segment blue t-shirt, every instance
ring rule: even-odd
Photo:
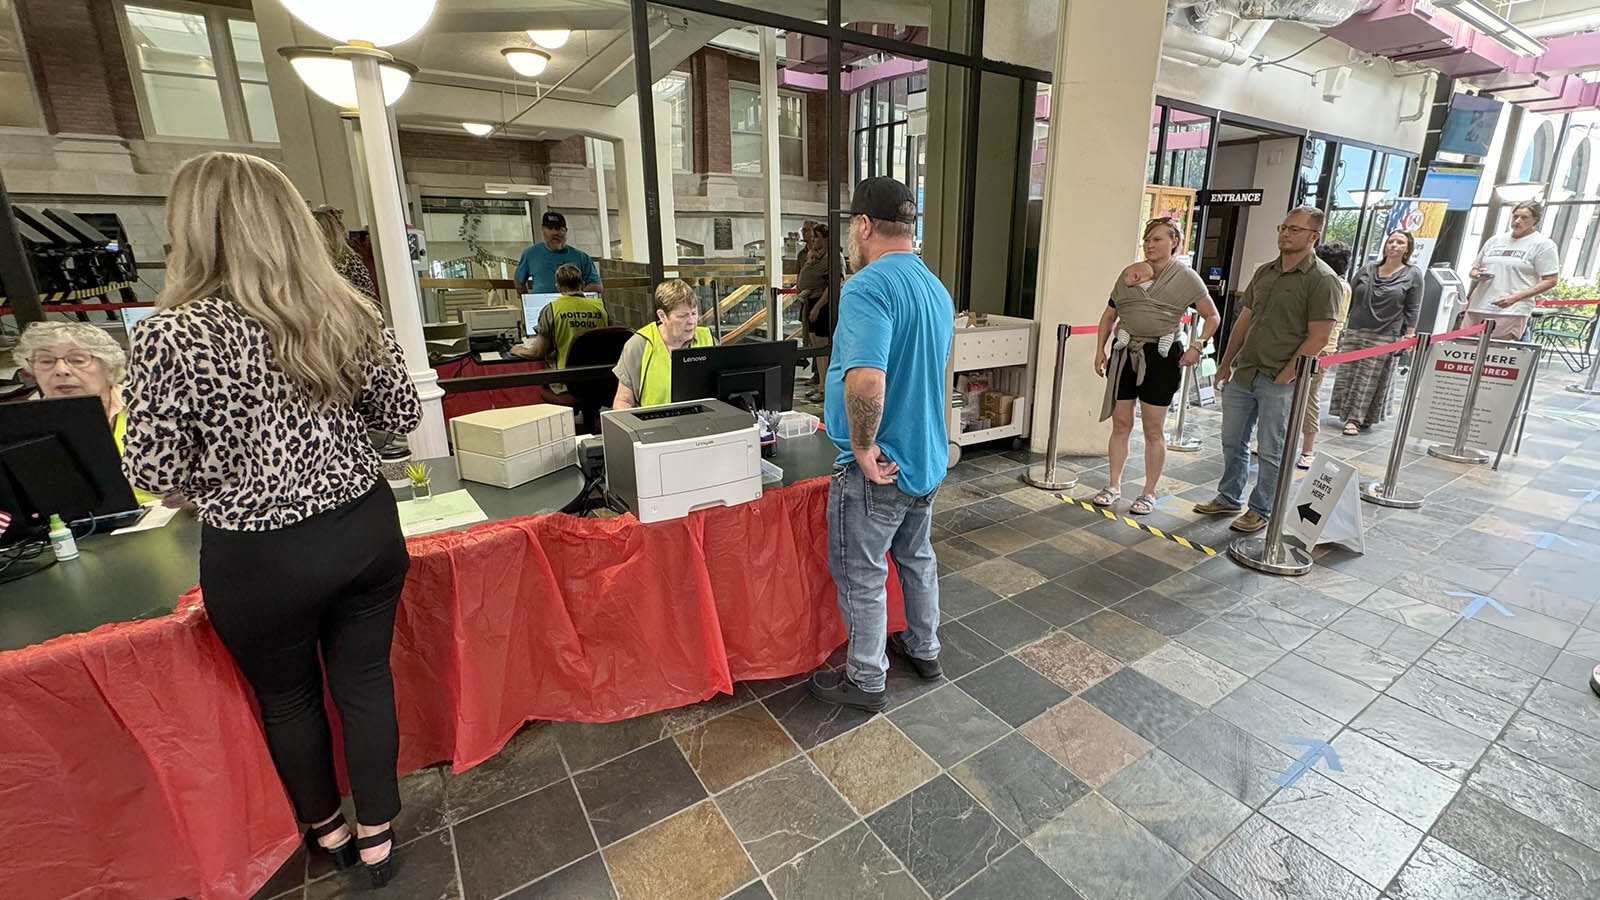
[[[543,241],[532,245],[523,251],[514,273],[514,280],[520,285],[532,279],[531,293],[558,293],[555,271],[562,264],[570,263],[577,266],[583,274],[584,284],[600,284],[600,277],[596,265],[587,253],[568,244],[560,251],[552,251]]]
[[[825,419],[828,434],[840,450],[838,463],[853,461],[848,421],[844,403],[844,376],[849,369],[863,367],[886,371],[885,403],[876,443],[899,468],[897,483],[903,493],[920,497],[933,491],[944,477],[948,462],[946,411],[949,390],[945,370],[953,339],[954,309],[949,292],[914,253],[900,252],[884,255],[846,281],[841,291],[826,387]]]

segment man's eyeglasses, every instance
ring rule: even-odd
[[[1301,226],[1281,224],[1277,226],[1277,232],[1281,234],[1287,232],[1292,234],[1313,233],[1319,229],[1313,228],[1309,228]]]
[[[72,352],[60,357],[44,354],[37,354],[30,358],[30,370],[36,372],[46,372],[55,368],[60,362],[65,361],[69,367],[75,370],[83,370],[89,368],[97,359],[89,352]]]

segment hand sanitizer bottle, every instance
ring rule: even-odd
[[[52,514],[49,522],[50,530],[48,536],[56,561],[66,561],[78,558],[79,554],[73,533],[57,514]]]

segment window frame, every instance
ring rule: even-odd
[[[693,76],[690,71],[674,70],[667,73],[653,83],[652,88],[659,86],[664,81],[673,80],[682,82],[681,98],[677,102],[682,104],[683,114],[681,123],[675,119],[670,125],[675,140],[680,129],[682,136],[682,166],[677,165],[674,161],[673,172],[692,173],[694,169],[694,138],[695,124],[694,117]]]
[[[783,89],[778,89],[779,99],[794,98],[799,102],[799,134],[795,136],[778,135],[779,148],[780,178],[806,178],[807,140],[806,115],[806,92]],[[754,94],[757,99],[757,109],[764,113],[760,106],[760,87],[747,82],[729,79],[728,83],[730,118],[730,168],[738,164],[731,152],[732,135],[754,135],[759,138],[762,132],[761,125],[752,131],[735,128],[731,112],[734,106],[732,92],[739,91]],[[798,141],[800,148],[799,173],[782,172],[782,146],[784,141]],[[751,174],[738,172],[735,168],[734,174]]]
[[[137,103],[141,126],[146,140],[153,142],[272,148],[281,147],[281,133],[276,141],[257,141],[251,133],[243,92],[242,81],[235,56],[230,20],[239,20],[257,24],[248,11],[178,0],[115,0],[117,23]],[[214,71],[212,78],[217,84],[228,137],[222,138],[173,135],[159,132],[154,125],[149,95],[145,83],[146,70],[141,67],[128,13],[129,6],[199,16],[205,21]],[[203,80],[204,76],[197,76],[185,76]]]
[[[48,134],[48,125],[35,78],[32,64],[29,58],[26,37],[23,32],[16,6],[16,0],[11,0],[9,11],[9,18],[16,35],[18,52],[36,121],[36,125],[12,125],[0,124],[0,133],[27,134]]]

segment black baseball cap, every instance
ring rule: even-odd
[[[889,176],[879,176],[862,180],[856,186],[850,208],[850,215],[865,215],[873,219],[906,223],[914,223],[916,219],[916,203],[913,194],[905,184]],[[912,212],[904,212],[905,204],[910,204]]]
[[[543,214],[541,222],[541,227],[560,228],[567,228],[567,223],[563,213],[552,211],[548,211]]]

